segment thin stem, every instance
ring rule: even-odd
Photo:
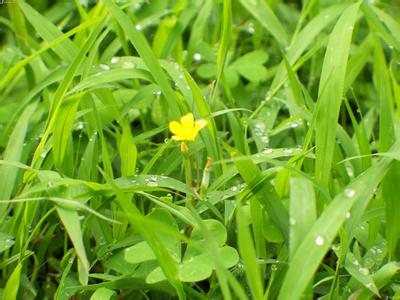
[[[198,189],[200,185],[200,171],[199,160],[197,148],[197,144],[194,140],[194,153],[195,159],[196,177],[196,189]]]

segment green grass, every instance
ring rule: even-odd
[[[29,1],[17,0],[0,5],[0,299],[288,299],[400,299],[400,205],[398,191],[400,172],[400,145],[398,130],[400,123],[400,6],[397,0],[356,1],[322,0],[287,1],[279,0],[174,0]],[[207,123],[195,140],[183,146],[172,138],[167,126],[190,112]]]

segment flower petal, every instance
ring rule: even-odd
[[[199,120],[195,122],[197,123],[194,125],[199,127],[199,130],[206,126],[207,125],[207,121],[205,120]]]
[[[185,139],[183,138],[182,137],[177,135],[173,135],[172,138],[172,139],[176,141],[181,141]]]
[[[183,128],[188,129],[193,129],[194,125],[194,117],[192,113],[188,113],[187,115],[181,117],[180,121],[182,125]]]
[[[181,124],[175,121],[171,121],[169,124],[169,128],[172,133],[176,135],[182,135],[184,131],[184,129]]]

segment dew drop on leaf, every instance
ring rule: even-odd
[[[322,236],[318,235],[315,240],[315,244],[319,246],[322,246],[325,242],[324,238]]]

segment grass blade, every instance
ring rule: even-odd
[[[346,9],[338,21],[330,37],[324,60],[319,88],[319,95],[316,110],[316,120],[319,125],[316,128],[315,134],[316,150],[316,156],[315,177],[325,186],[327,186],[330,178],[330,172],[332,165],[336,134],[336,130],[339,111],[344,90],[344,84],[352,34],[360,3],[356,3]]]

